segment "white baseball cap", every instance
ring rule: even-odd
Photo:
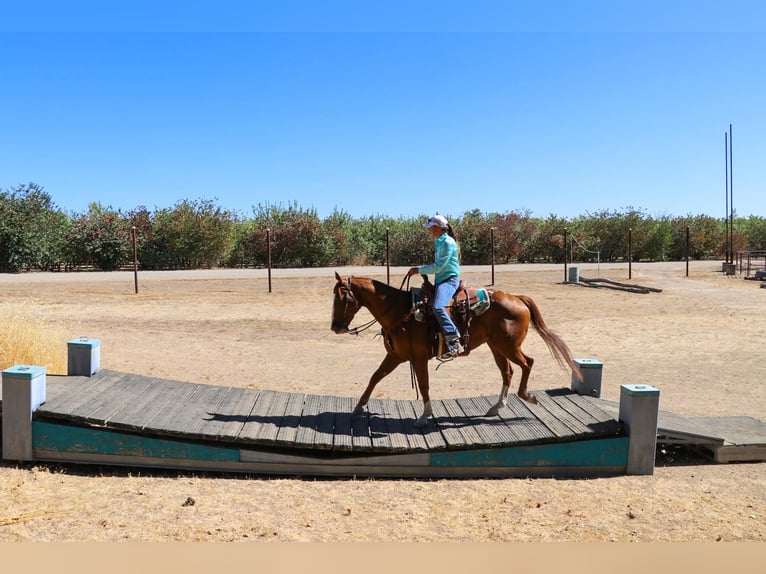
[[[448,228],[448,222],[446,218],[438,214],[431,217],[428,222],[423,224],[423,227],[433,227]]]

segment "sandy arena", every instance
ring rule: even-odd
[[[463,541],[764,541],[766,537],[766,463],[719,465],[691,453],[670,451],[659,458],[654,475],[581,480],[527,479],[447,480],[339,480],[174,473],[135,469],[0,464],[0,541]],[[61,354],[65,356],[67,339],[83,336],[101,339],[101,367],[191,382],[358,397],[385,353],[374,328],[357,337],[334,335],[329,329],[334,269],[273,270],[270,294],[266,270],[223,270],[140,273],[138,295],[130,272],[0,275],[0,314],[25,315],[62,329]],[[579,265],[582,277],[603,277],[662,289],[660,293],[638,294],[563,284],[563,265],[505,265],[496,267],[494,288],[532,296],[548,324],[563,337],[576,357],[594,358],[604,362],[602,398],[618,400],[621,383],[644,383],[660,388],[660,408],[684,416],[744,415],[766,420],[764,290],[755,282],[722,275],[720,262],[692,262],[688,278],[684,262],[633,264],[629,281],[627,265]],[[500,376],[486,346],[431,373],[432,398],[493,394],[500,391]],[[523,349],[535,359],[529,389],[568,387],[571,376],[556,364],[539,336],[531,329]],[[409,370],[403,365],[379,385],[374,396],[414,399]],[[463,276],[472,287],[489,284],[490,267],[467,267]],[[341,273],[386,279],[386,268],[338,268]],[[392,268],[390,284],[400,285],[406,268]],[[360,324],[370,317],[363,310],[354,323]]]

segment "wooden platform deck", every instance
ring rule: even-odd
[[[683,417],[666,410],[660,410],[658,414],[657,443],[662,444],[680,444],[692,446],[709,456],[716,462],[724,463],[735,462],[753,462],[766,461],[766,423],[755,418],[743,416],[711,417]],[[617,402],[594,398],[587,399],[604,411],[616,417],[620,407]]]
[[[33,415],[34,459],[278,474],[397,476],[509,476],[606,475],[624,473],[627,462],[627,437],[616,417],[568,389],[537,391],[538,405],[531,405],[513,396],[497,417],[483,416],[497,397],[491,396],[438,400],[432,401],[434,417],[423,430],[413,426],[422,406],[421,401],[372,399],[365,415],[351,416],[355,398],[326,396],[189,383],[105,370],[90,377],[48,377],[46,400]]]

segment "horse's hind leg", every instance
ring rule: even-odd
[[[378,382],[393,371],[402,361],[396,356],[388,353],[385,358],[371,377],[369,381],[366,389],[362,395],[353,411],[354,415],[362,414],[365,406],[368,402],[374,389]]]
[[[520,366],[522,373],[521,379],[517,393],[519,397],[533,404],[537,404],[537,400],[532,393],[527,392],[527,386],[532,367],[534,363],[534,359],[524,354],[518,347],[515,354],[509,358],[510,360]]]
[[[488,411],[487,416],[493,416],[498,414],[500,408],[505,406],[509,390],[513,371],[510,363],[515,363],[521,368],[522,372],[521,380],[517,394],[520,398],[536,405],[537,401],[533,394],[527,392],[527,386],[534,359],[524,354],[518,346],[507,355],[501,351],[498,347],[491,347],[494,359],[500,370],[502,376],[503,384],[498,402]]]
[[[485,416],[495,416],[499,414],[500,409],[506,406],[506,402],[510,386],[511,379],[513,374],[511,363],[507,357],[506,357],[495,348],[491,348],[494,359],[501,373],[502,379],[502,385],[500,394],[497,403],[489,409]]]

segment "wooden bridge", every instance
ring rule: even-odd
[[[371,399],[366,414],[352,417],[354,398],[292,393],[189,383],[100,369],[94,376],[47,376],[46,399],[34,412],[32,423],[32,460],[288,475],[488,477],[497,476],[580,476],[624,474],[627,466],[628,438],[621,422],[586,398],[564,388],[537,392],[539,404],[533,406],[513,396],[497,417],[483,416],[497,397],[475,397],[432,401],[434,416],[424,429],[414,425],[423,403],[409,400]]]

